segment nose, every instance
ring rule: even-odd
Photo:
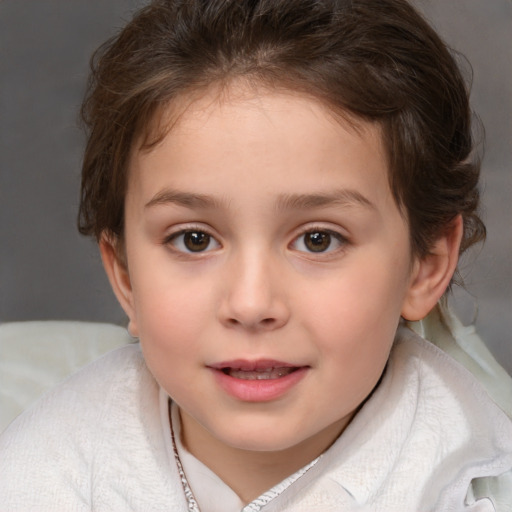
[[[226,276],[224,280],[223,293],[219,311],[221,322],[231,328],[240,328],[255,332],[271,331],[282,327],[289,321],[290,313],[286,298],[284,277],[271,255],[264,251],[250,251],[233,258],[226,265]]]

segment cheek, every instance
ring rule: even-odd
[[[159,272],[155,279],[146,275],[138,281],[141,285],[134,287],[135,314],[142,346],[148,356],[155,359],[170,360],[177,356],[184,357],[194,352],[200,334],[205,328],[211,309],[211,298],[208,293],[208,288],[193,280],[189,280],[175,276],[167,276]]]
[[[187,394],[198,388],[199,384],[196,379],[196,371],[202,362],[199,358],[201,333],[208,329],[205,324],[206,308],[203,300],[194,294],[172,288],[168,290],[148,290],[143,299],[139,301],[137,316],[139,324],[140,343],[146,364],[155,378],[171,397]]]
[[[371,366],[372,362],[379,366],[384,366],[400,317],[404,292],[403,281],[400,276],[392,275],[393,271],[372,262],[372,266],[362,265],[361,269],[354,267],[337,280],[332,279],[312,288],[304,305],[302,316],[311,334],[321,345],[322,350],[350,371],[361,371],[367,364]]]

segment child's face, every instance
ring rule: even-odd
[[[361,123],[358,130],[334,121],[319,103],[301,96],[282,93],[232,94],[220,100],[213,94],[194,103],[157,147],[133,154],[126,200],[125,237],[128,276],[118,265],[119,297],[129,316],[133,333],[139,335],[147,365],[162,387],[180,405],[187,444],[213,442],[248,450],[276,451],[300,445],[322,451],[334,440],[375,386],[384,369],[400,317],[409,297],[417,266],[411,257],[407,224],[395,204],[388,185],[386,158],[378,126]]]

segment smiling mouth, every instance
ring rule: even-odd
[[[311,367],[307,365],[304,366],[272,359],[262,359],[254,360],[236,359],[217,363],[208,366],[214,373],[216,381],[222,390],[237,401],[248,402],[269,402],[284,397],[304,379]]]
[[[220,369],[224,374],[236,379],[247,380],[272,380],[284,377],[298,370],[298,367],[277,367],[259,368],[251,370],[246,370],[238,368],[225,367]]]

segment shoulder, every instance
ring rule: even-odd
[[[459,404],[453,414],[466,418],[470,422],[481,420],[481,427],[489,433],[494,432],[498,435],[502,430],[508,434],[512,433],[512,421],[493,398],[477,377],[462,364],[455,360],[452,356],[406,327],[400,327],[390,357],[388,369],[389,373],[401,379],[409,386],[414,383],[414,389],[419,399],[427,404],[436,403],[454,407]],[[490,415],[486,418],[482,418],[483,411]],[[511,444],[507,444],[507,448],[512,448]],[[506,442],[511,440],[505,436]]]
[[[57,427],[66,425],[66,429],[75,424],[83,424],[84,419],[98,419],[105,408],[109,408],[117,396],[136,393],[142,384],[140,377],[149,374],[145,366],[139,345],[133,344],[112,351],[89,364],[45,394],[36,403],[17,418],[5,431],[1,439],[19,432],[51,424]]]
[[[84,419],[98,419],[102,410],[109,407],[111,400],[120,394],[134,393],[139,385],[138,376],[147,372],[140,350],[139,345],[129,345],[112,351],[88,365],[67,379],[47,393],[32,406],[15,420],[5,431],[1,438],[3,447],[6,438],[33,430],[52,425],[58,429],[62,427],[68,428],[75,424],[82,425]]]
[[[403,381],[405,393],[410,393],[416,401],[415,429],[423,433],[429,432],[429,438],[432,442],[431,451],[435,450],[443,454],[437,461],[431,481],[440,488],[444,486],[448,489],[441,493],[441,509],[448,508],[455,496],[461,493],[468,502],[485,499],[494,504],[512,500],[512,420],[473,373],[447,353],[403,326],[399,331],[390,361],[390,373]],[[446,482],[452,482],[447,487]]]
[[[129,477],[124,473],[140,460],[142,467],[139,474],[143,479],[145,470],[153,479],[164,462],[155,459],[154,452],[164,452],[159,407],[159,387],[147,369],[138,345],[129,345],[113,351],[89,365],[45,395],[32,407],[15,420],[0,437],[0,493],[5,503],[20,504],[20,509],[13,505],[12,510],[58,510],[88,510],[94,496],[115,495],[107,486],[130,487],[128,480],[137,478],[134,469]]]

